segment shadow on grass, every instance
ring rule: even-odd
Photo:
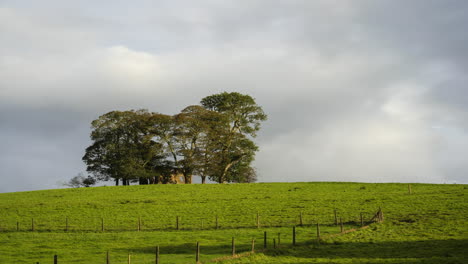
[[[195,257],[196,251],[196,243],[185,243],[180,245],[170,246],[160,246],[159,250],[161,255],[168,254],[193,254]],[[200,253],[203,255],[231,255],[231,244],[226,243],[217,245],[216,246],[210,245],[203,245],[201,242],[200,247]],[[134,253],[155,254],[156,247],[143,247],[139,248],[139,247],[122,250],[124,252],[130,251]],[[246,252],[250,252],[251,248],[250,245],[244,244],[236,245],[236,252],[241,253]],[[240,241],[235,243],[242,243]]]
[[[380,242],[376,243],[368,242],[363,242],[323,243],[319,245],[308,243],[303,243],[296,246],[284,245],[276,249],[266,249],[263,253],[268,256],[289,256],[301,258],[317,258],[334,260],[339,262],[339,259],[368,259],[370,262],[373,259],[386,259],[386,263],[401,263],[402,259],[411,259],[404,263],[468,263],[468,254],[466,249],[468,248],[468,239],[454,240],[400,241],[402,242]],[[195,256],[196,248],[196,243],[187,243],[173,246],[160,246],[160,255],[177,254]],[[225,242],[225,244],[205,246],[201,243],[201,254],[206,256],[211,255],[215,256],[223,255],[227,256],[231,255],[231,244]],[[129,250],[134,253],[155,254],[155,247],[136,248],[126,249],[125,252]],[[236,245],[236,253],[250,252],[251,246],[245,241],[238,241],[239,245]],[[259,244],[255,247],[262,252],[263,248],[263,244]]]
[[[315,244],[304,244],[293,247],[280,248],[275,250],[271,248],[263,253],[268,256],[291,256],[303,258],[325,258],[332,259],[349,258],[376,259],[385,259],[390,260],[395,258],[395,262],[385,262],[388,263],[400,263],[401,259],[413,259],[412,263],[424,262],[425,263],[468,263],[468,239],[455,239],[451,240],[436,240],[414,241],[386,242],[327,242],[319,245]]]

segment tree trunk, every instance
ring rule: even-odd
[[[184,183],[187,184],[191,184],[192,182],[192,175],[189,174],[187,175],[184,174]]]
[[[201,176],[202,180],[202,184],[205,184],[206,182],[206,176]]]
[[[116,178],[115,181],[115,185],[118,186],[119,186],[119,178]]]
[[[149,183],[149,179],[148,178],[144,178],[140,177],[139,180],[139,184],[142,185],[147,185]]]

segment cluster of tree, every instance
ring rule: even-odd
[[[96,184],[96,179],[93,177],[88,175],[87,177],[84,173],[79,173],[79,174],[73,177],[69,182],[63,183],[64,186],[73,187],[71,188],[87,187],[94,186],[92,185]]]
[[[91,137],[92,143],[86,150],[83,160],[86,164],[92,179],[98,181],[114,179],[117,186],[120,180],[126,186],[132,181],[137,181],[141,184],[171,183],[178,182],[180,177],[184,183],[192,183],[192,176],[200,176],[203,184],[208,179],[217,183],[230,182],[252,182],[256,180],[256,174],[251,165],[258,147],[252,140],[260,128],[261,122],[266,120],[267,116],[251,96],[234,92],[230,93],[225,92],[205,97],[201,101],[201,105],[188,106],[176,115],[167,115],[144,110],[114,111],[104,114],[91,123],[92,127]]]

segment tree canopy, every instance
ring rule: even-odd
[[[118,185],[120,179],[125,186],[131,181],[137,181],[141,184],[156,183],[176,183],[182,177],[184,183],[191,183],[193,175],[202,177],[202,183],[206,183],[206,178],[219,183],[228,182],[251,182],[256,180],[256,170],[250,166],[259,147],[252,141],[256,137],[256,133],[260,128],[261,122],[266,120],[267,116],[251,96],[234,92],[230,93],[224,92],[205,97],[201,101],[201,105],[192,105],[185,108],[179,113],[172,116],[144,110],[114,111],[102,115],[91,123],[92,130],[91,135],[92,144],[86,149],[83,159],[87,166],[87,171],[97,180],[107,180],[114,179]]]

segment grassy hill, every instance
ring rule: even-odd
[[[129,253],[133,263],[155,263],[155,246],[160,245],[160,263],[195,263],[195,242],[201,243],[201,262],[207,263],[231,254],[231,239],[235,236],[237,253],[250,251],[251,239],[255,238],[258,251],[263,250],[263,233],[268,232],[268,249],[250,256],[234,259],[223,259],[224,263],[463,263],[467,261],[468,235],[468,204],[465,197],[468,185],[446,185],[412,184],[412,193],[408,194],[408,184],[320,183],[264,183],[258,184],[128,186],[67,189],[0,194],[0,263],[51,263],[55,254],[59,255],[59,263],[105,263],[106,251],[110,252],[111,263],[127,263]],[[384,211],[385,223],[372,224],[370,228],[346,234],[325,238],[330,234],[340,233],[340,227],[335,224],[335,213],[344,223],[344,230],[360,226],[360,213],[368,221],[380,207]],[[316,222],[320,223],[323,242],[316,244]],[[302,218],[302,225],[296,228],[297,245],[292,247],[292,226],[300,224]],[[281,240],[281,247],[272,249],[273,237],[278,243],[278,233]]]

